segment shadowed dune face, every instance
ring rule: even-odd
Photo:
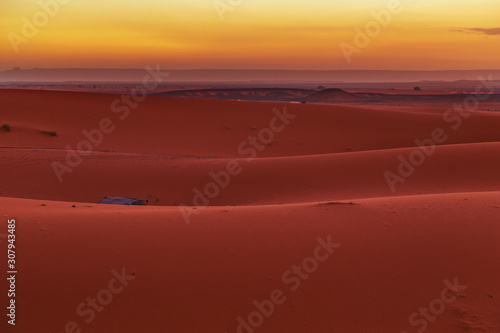
[[[142,102],[136,102],[131,98],[124,100],[118,95],[33,91],[0,91],[1,111],[2,122],[9,122],[13,130],[9,133],[2,133],[2,147],[52,148],[63,149],[68,145],[74,149],[80,141],[87,139],[82,130],[89,132],[99,127],[102,119],[110,119],[113,132],[105,135],[95,150],[128,153],[144,153],[186,156],[241,157],[237,147],[250,136],[257,136],[260,130],[270,126],[270,121],[276,116],[273,109],[296,116],[284,130],[276,134],[272,144],[259,152],[259,157],[299,156],[306,155],[413,147],[416,139],[428,137],[435,127],[449,129],[459,121],[450,114],[445,121],[443,114],[449,109],[443,106],[440,114],[425,114],[425,106],[420,107],[420,112],[397,112],[371,109],[361,106],[317,105],[264,102],[259,103],[215,100],[181,99],[149,96]],[[499,141],[500,116],[497,112],[475,114],[460,123],[460,130],[447,131],[449,136],[446,144],[489,142]],[[40,130],[57,131],[57,137],[40,136]]]
[[[73,168],[71,173],[63,173],[60,183],[52,163],[66,164],[67,152],[60,150],[2,149],[2,170],[11,176],[2,181],[2,193],[6,196],[66,201],[97,202],[106,196],[122,196],[147,199],[153,205],[173,206],[183,204],[189,206],[215,205],[220,206],[232,205],[279,204],[336,200],[343,200],[400,195],[415,195],[425,193],[449,193],[497,190],[500,186],[500,156],[496,153],[500,148],[500,142],[440,146],[402,183],[396,183],[392,192],[383,173],[389,171],[397,174],[401,164],[399,158],[409,161],[414,149],[409,148],[333,154],[299,156],[280,158],[258,158],[254,160],[218,158],[172,157],[160,155],[140,154],[96,153],[84,158],[80,165]],[[230,175],[227,171],[230,163],[235,163],[237,173]]]
[[[189,198],[194,187],[202,188],[211,181],[209,173],[225,170],[230,157],[235,160],[246,172],[233,180],[230,188],[214,200],[214,204],[277,203],[309,200],[309,192],[312,200],[326,199],[332,195],[336,198],[357,198],[386,195],[388,189],[382,176],[385,170],[398,169],[400,155],[408,155],[417,144],[425,146],[436,128],[442,129],[447,140],[430,144],[442,144],[435,159],[431,157],[414,179],[420,179],[426,170],[431,170],[427,181],[415,181],[419,189],[430,187],[425,192],[454,191],[467,191],[471,189],[461,184],[444,184],[434,179],[448,179],[447,174],[468,176],[484,169],[492,171],[483,174],[494,180],[497,163],[494,157],[485,167],[475,164],[476,170],[466,168],[470,153],[484,153],[486,159],[494,146],[474,144],[500,141],[500,116],[495,113],[477,113],[463,117],[456,113],[452,115],[419,113],[376,110],[359,107],[180,99],[151,96],[142,101],[124,100],[116,95],[29,91],[1,91],[2,117],[10,123],[11,131],[0,133],[3,148],[4,168],[17,176],[4,182],[5,195],[27,197],[36,192],[38,198],[95,202],[111,190],[134,196],[154,196],[153,203],[191,205]],[[32,179],[23,186],[33,186],[30,193],[17,184],[17,179]],[[454,170],[445,169],[442,162],[451,159],[458,167]],[[410,182],[402,186],[403,193],[416,193]],[[261,183],[254,196],[248,186]],[[294,198],[283,198],[279,191],[293,193]],[[40,131],[55,131],[57,136],[46,135]],[[77,154],[76,149],[93,150],[83,154]],[[261,198],[263,188],[267,188],[265,198]],[[59,191],[44,191],[55,186]],[[363,184],[379,184],[364,188]],[[492,180],[489,188],[497,185]]]
[[[16,220],[22,270],[19,275],[18,314],[20,332],[61,332],[81,329],[90,332],[387,332],[499,332],[500,321],[498,270],[500,205],[500,114],[493,112],[473,112],[430,103],[409,108],[378,105],[328,105],[195,99],[158,96],[137,97],[69,92],[0,90],[0,124],[9,124],[9,131],[0,128],[0,206],[5,218]],[[149,200],[150,206],[132,207],[95,204],[107,195]],[[98,311],[88,300],[97,299]]]
[[[359,107],[187,99],[149,96],[143,101],[123,100],[117,95],[30,91],[1,91],[0,97],[2,108],[1,116],[10,123],[10,132],[0,131],[2,170],[11,175],[3,180],[3,195],[16,197],[91,202],[96,202],[108,195],[146,198],[154,205],[212,205],[276,204],[428,193],[443,193],[498,189],[500,161],[496,152],[500,138],[500,114],[443,110],[432,113],[395,111]],[[203,198],[211,190],[215,193],[210,200]],[[233,166],[234,174],[227,173],[228,166]],[[220,184],[218,189],[210,188],[213,182]],[[397,180],[401,173],[412,173]],[[437,130],[440,140],[433,138]],[[55,131],[57,136],[46,135]]]
[[[499,293],[498,268],[494,263],[498,255],[499,220],[500,192],[489,192],[356,200],[355,205],[319,204],[237,207],[209,207],[187,227],[176,207],[131,207],[85,204],[72,208],[70,203],[1,198],[0,203],[19,222],[18,233],[24,239],[18,253],[23,259],[23,293],[19,295],[19,315],[32,318],[18,325],[27,332],[35,330],[56,332],[70,321],[91,332],[183,331],[202,330],[224,332],[237,332],[239,316],[245,320],[257,309],[253,302],[265,302],[275,290],[281,291],[278,303],[258,328],[263,332],[319,332],[332,328],[341,332],[413,331],[426,326],[431,333],[479,331],[494,332],[499,325],[498,306],[494,300]],[[101,312],[91,311],[85,300],[108,288],[108,284],[123,267],[126,285]],[[327,242],[328,235],[336,246],[328,257],[326,250],[317,252],[323,259],[300,273],[303,279],[292,273],[293,265],[310,265],[320,238]],[[419,314],[419,308],[429,311],[433,322]],[[122,318],[148,318],[148,321],[117,319]],[[410,326],[409,316],[420,323]],[[40,260],[40,254],[53,260]],[[61,271],[60,266],[76,268]],[[452,292],[449,286],[458,285]]]

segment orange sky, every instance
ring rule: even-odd
[[[499,0],[417,0],[348,0],[168,0],[61,0],[52,16],[43,14],[39,0],[0,0],[0,33],[3,37],[0,42],[0,69],[44,67],[143,68],[148,65],[161,64],[163,68],[322,69],[498,69],[500,56],[500,23],[498,19],[500,4]],[[369,46],[358,47],[347,62],[340,47],[341,43],[355,47],[355,27],[363,29],[367,23],[373,21],[372,12],[385,10],[391,2],[399,3],[401,12],[392,14],[388,25],[372,37]],[[34,16],[39,19],[36,32],[23,30],[23,18],[32,23]],[[228,10],[222,14],[216,11],[214,4],[221,4]],[[40,0],[52,9],[57,0]]]

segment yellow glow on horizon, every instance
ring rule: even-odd
[[[41,10],[38,0],[2,0],[0,7],[0,34],[4,36],[0,43],[0,70],[20,66],[25,68],[38,67],[62,67],[141,68],[152,63],[160,63],[166,68],[251,68],[274,69],[463,69],[498,68],[500,34],[488,34],[466,30],[475,28],[492,29],[500,27],[497,15],[500,11],[500,2],[493,0],[442,0],[438,3],[433,0],[400,0],[404,12],[393,16],[388,26],[382,28],[380,34],[372,38],[370,45],[353,55],[351,64],[347,63],[339,46],[341,42],[353,44],[356,33],[354,27],[364,28],[365,24],[373,19],[370,13],[384,9],[391,0],[360,0],[356,1],[326,0],[243,0],[224,14],[224,21],[220,20],[211,0],[135,0],[131,1],[105,0],[66,0],[67,4],[60,6],[57,14],[49,18],[48,24],[40,27],[36,36],[19,45],[19,53],[14,52],[8,37],[10,32],[22,37],[23,17],[30,19]],[[57,0],[41,0],[45,3],[52,3]],[[215,0],[227,4],[227,0]]]

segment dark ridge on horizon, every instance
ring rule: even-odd
[[[436,102],[455,103],[462,102],[469,94],[460,92],[456,93],[432,94],[410,94],[406,93],[400,94],[391,94],[367,92],[354,93],[338,88],[308,89],[272,88],[250,88],[246,89],[201,89],[179,90],[157,93],[153,95],[183,98],[195,98],[208,99],[231,100],[258,101],[274,101],[304,103],[358,103],[362,102],[377,103],[383,103]],[[489,96],[488,101],[496,103],[500,102],[500,94],[496,93]]]
[[[163,74],[168,73],[168,77],[164,78],[164,82],[180,82],[184,81],[197,82],[227,82],[232,81],[236,82],[251,81],[274,82],[315,82],[319,85],[327,83],[349,83],[364,82],[368,83],[385,82],[455,81],[466,80],[480,80],[481,77],[486,78],[492,75],[494,79],[500,78],[500,70],[440,70],[436,71],[402,70],[261,70],[209,69],[204,70],[198,69],[183,70],[173,69],[160,69]],[[47,68],[29,69],[16,69],[0,71],[0,83],[31,82],[140,82],[149,73],[146,69],[88,69],[83,68],[65,69],[51,69]],[[150,66],[150,72],[155,71],[156,66]]]

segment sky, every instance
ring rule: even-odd
[[[500,20],[500,0],[240,0],[0,0],[0,69],[20,68],[142,68],[159,64],[166,69],[311,69],[315,70],[348,69],[440,70],[453,69],[500,69]],[[372,13],[379,13],[383,20],[376,21]]]

